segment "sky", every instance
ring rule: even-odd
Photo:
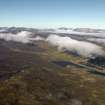
[[[65,27],[72,27],[70,28],[76,27],[74,28],[78,27],[99,28],[104,28],[105,30],[105,0],[0,0],[0,26],[7,27],[15,26],[24,27],[29,27],[42,28],[46,28]]]

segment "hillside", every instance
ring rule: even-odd
[[[105,81],[104,73],[100,71],[99,73],[93,72],[95,71],[90,71],[89,68],[86,68],[80,65],[86,65],[88,60],[83,57],[77,56],[72,53],[65,52],[61,52],[57,51],[55,47],[51,46],[47,43],[42,41],[34,42],[34,46],[33,44],[25,44],[13,42],[8,42],[1,40],[0,49],[0,55],[1,53],[0,62],[0,104],[3,105],[104,105],[105,101],[105,86],[104,79]],[[92,63],[89,67],[98,69],[97,65],[93,65],[95,66],[93,67]]]

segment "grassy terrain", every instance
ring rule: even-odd
[[[28,53],[30,52],[25,53],[19,50],[18,52],[10,50],[2,46],[0,46],[1,50],[0,51],[2,55],[2,59],[0,59],[0,70],[1,74],[0,87],[0,105],[105,105],[105,77],[97,75],[87,72],[87,70],[83,68],[72,67],[72,66],[68,68],[66,67],[60,67],[50,62],[53,60],[70,60],[78,62],[83,60],[83,58],[80,58],[66,53],[60,52],[59,52],[54,48],[49,46],[45,43],[41,43],[37,45],[41,48],[44,48],[44,51],[40,51],[34,54],[35,53]]]

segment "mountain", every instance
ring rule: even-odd
[[[85,57],[81,55],[75,51],[69,50],[66,49],[66,47],[60,50],[57,48],[60,46],[55,46],[51,43],[49,39],[54,36],[55,40],[53,41],[58,43],[56,38],[60,38],[59,39],[60,44],[64,43],[64,45],[66,45],[65,36],[69,41],[73,41],[72,44],[72,48],[76,48],[75,44],[73,44],[75,41],[79,43],[81,42],[81,40],[87,43],[86,41],[87,37],[83,37],[78,35],[76,36],[61,33],[57,36],[50,31],[50,32],[41,30],[33,29],[22,28],[8,28],[6,32],[1,32],[0,35],[0,104],[3,105],[104,105],[105,103],[105,67],[103,66],[102,66],[105,62],[104,56],[90,57]],[[103,45],[97,44],[98,46],[103,48],[103,51],[105,48]],[[3,36],[7,36],[11,39],[8,40]],[[26,44],[25,42],[24,44],[23,39],[27,40]],[[64,42],[61,43],[62,37]],[[92,43],[88,41],[88,43],[94,44],[96,43]],[[70,48],[71,43],[68,43]],[[26,31],[30,32],[32,33],[26,33],[28,32]],[[88,44],[84,44],[82,45],[86,45]],[[93,47],[90,49],[94,49]],[[84,49],[84,47],[81,48]],[[51,34],[52,36],[49,35]],[[90,50],[89,48],[88,51]]]

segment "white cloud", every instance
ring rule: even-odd
[[[0,33],[0,39],[3,39],[7,41],[12,41],[19,42],[26,43],[30,42],[29,37],[31,34],[31,33],[27,31],[23,31],[16,34],[6,33]]]
[[[48,37],[46,40],[47,41],[54,46],[57,46],[58,48],[58,50],[66,50],[77,53],[78,54],[85,57],[89,57],[100,56],[104,54],[104,52],[100,46],[87,42],[75,40],[70,38],[71,37],[63,37],[56,35],[53,34],[49,36]]]
[[[27,31],[23,31],[16,34],[6,33],[0,33],[0,39],[3,39],[7,41],[12,41],[24,43],[29,43],[33,41],[40,41],[40,40],[48,42],[52,45],[55,46],[57,46],[58,50],[65,51],[63,50],[67,50],[71,52],[77,53],[77,54],[85,57],[89,57],[100,56],[104,54],[104,52],[101,47],[95,44],[83,41],[80,41],[72,39],[71,38],[66,36],[64,37],[58,36],[60,35],[52,34],[50,35],[46,38],[40,36],[32,37],[31,36],[32,33],[31,33]]]
[[[94,42],[105,45],[105,39],[99,38],[88,38],[90,39],[86,39],[92,42]]]

